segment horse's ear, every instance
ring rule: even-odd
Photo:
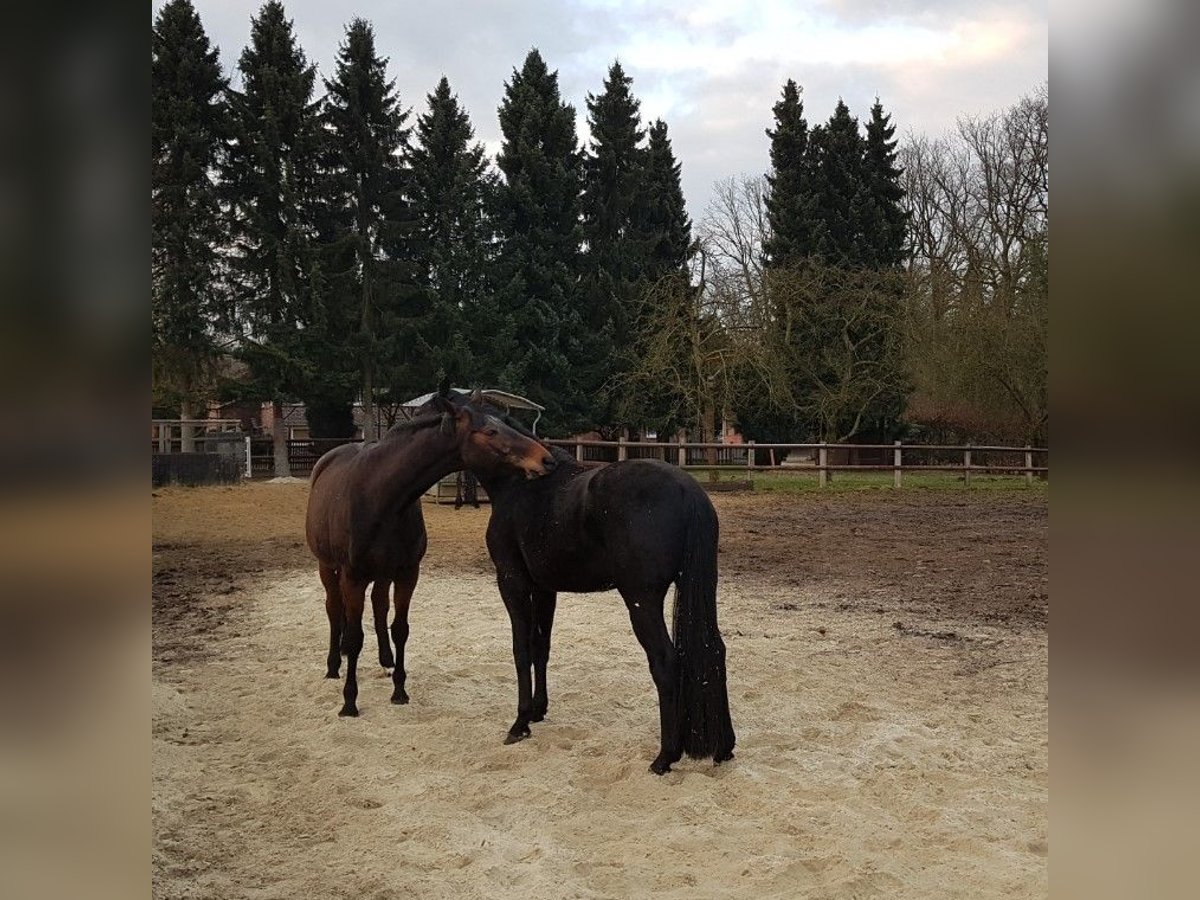
[[[448,376],[443,376],[438,385],[437,395],[443,398],[448,397],[451,386],[450,380]]]
[[[481,405],[484,401],[484,397],[481,389],[477,387],[474,389],[469,398],[469,402],[474,405]]]

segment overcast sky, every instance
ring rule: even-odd
[[[800,83],[809,123],[827,119],[840,95],[861,119],[878,94],[901,132],[943,132],[961,115],[987,113],[1010,104],[1048,78],[1047,0],[822,0],[649,2],[645,0],[550,0],[534,2],[428,0],[416,3],[393,0],[285,0],[303,49],[327,78],[347,21],[358,15],[374,23],[379,53],[387,56],[403,105],[424,111],[426,96],[444,73],[471,116],[478,137],[494,157],[500,137],[496,111],[506,82],[531,47],[538,47],[550,67],[557,70],[564,99],[576,107],[581,140],[587,137],[585,97],[600,90],[610,62],[619,58],[641,103],[643,121],[664,118],[683,169],[683,186],[692,218],[701,217],[716,179],[767,170],[771,109],[787,77]],[[229,74],[249,36],[249,20],[260,4],[243,0],[193,0]]]

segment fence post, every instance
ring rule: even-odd
[[[584,461],[584,448],[580,437],[577,435],[575,439],[575,456],[577,461],[582,462]]]
[[[618,438],[618,455],[617,457],[618,461],[625,461],[627,458],[627,439],[623,430],[621,435]]]
[[[685,446],[686,436],[686,431],[681,428],[677,433],[679,443],[678,456],[678,465],[682,468],[687,466],[687,450]]]
[[[747,443],[747,471],[752,474],[755,463],[755,442],[752,440]]]
[[[964,452],[964,482],[966,487],[970,487],[971,483],[972,452],[970,444],[966,444]]]
[[[248,479],[252,478],[253,473],[252,466],[252,448],[251,439],[248,434],[244,439],[245,455],[245,466],[246,464],[245,477]]]
[[[818,452],[818,463],[819,485],[822,489],[827,485],[827,448],[825,444],[820,444]]]
[[[897,439],[894,443],[893,461],[894,471],[894,488],[901,488],[902,484],[902,456],[901,441]]]
[[[1034,477],[1033,468],[1033,457],[1031,445],[1025,444],[1025,475],[1027,485],[1032,486]]]

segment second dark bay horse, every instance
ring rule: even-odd
[[[722,762],[733,757],[735,737],[728,704],[724,642],[718,629],[716,600],[718,519],[709,497],[690,475],[668,464],[650,460],[623,461],[601,468],[580,466],[569,453],[551,450],[557,464],[548,476],[529,481],[484,456],[467,463],[488,492],[492,507],[486,541],[497,572],[498,586],[511,620],[518,687],[518,711],[505,743],[530,737],[529,723],[543,720],[548,708],[546,674],[558,591],[595,592],[616,588],[624,599],[635,635],[645,651],[659,698],[661,743],[650,771],[663,775],[683,755]],[[673,638],[664,621],[664,598],[674,583]],[[493,423],[503,414],[488,408]]]
[[[461,402],[453,405],[445,388],[410,421],[396,425],[376,442],[338,446],[321,457],[313,469],[306,521],[306,540],[318,563],[330,626],[327,677],[338,678],[342,651],[348,659],[341,716],[358,716],[357,660],[363,645],[362,619],[368,585],[372,585],[372,598],[382,666],[394,663],[392,703],[408,703],[404,651],[409,631],[407,613],[427,540],[418,498],[439,479],[469,464],[493,466],[523,478],[547,474],[555,465],[547,449],[533,439]],[[386,627],[389,587],[394,583],[396,614],[390,630],[397,652],[393,660]]]

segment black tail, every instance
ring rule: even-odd
[[[677,580],[673,619],[674,644],[677,656],[678,719],[683,751],[692,758],[712,757],[719,762],[732,756],[735,740],[728,704],[724,643],[718,629],[716,604],[718,525],[716,514],[706,496],[690,498],[692,507],[689,516],[681,571]]]

